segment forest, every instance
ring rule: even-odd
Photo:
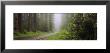
[[[14,38],[14,40],[97,40],[97,13],[15,13],[13,14],[14,18],[13,16],[14,22],[13,24],[14,28],[14,34],[13,32],[14,36],[13,34]]]

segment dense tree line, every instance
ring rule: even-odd
[[[14,13],[14,31],[17,32],[25,33],[26,32],[34,32],[38,31],[49,32],[53,31],[52,27],[53,29],[53,22],[52,21],[53,17],[52,19],[53,14],[51,14],[45,13],[47,14],[43,13]]]
[[[97,38],[97,13],[72,13],[74,14],[69,14],[69,17],[68,15],[63,19],[67,18],[65,19],[67,20],[65,26],[63,24],[63,27],[67,30],[69,34],[65,39],[71,39],[80,40],[78,39],[83,40],[96,40]]]

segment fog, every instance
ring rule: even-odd
[[[62,22],[62,20],[63,14],[59,13],[55,13],[57,14],[54,14],[54,31],[56,32],[60,31],[61,26]]]

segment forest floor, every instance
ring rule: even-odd
[[[34,40],[48,40],[48,37],[53,35],[57,33],[58,32],[54,32],[54,33],[43,34],[43,35],[36,37],[31,38]]]
[[[43,33],[39,35],[36,34],[32,35],[33,34],[29,35],[23,34],[19,36],[15,36],[14,39],[15,40],[48,40],[49,35],[50,36],[52,36],[57,33],[59,32],[54,32],[52,33],[44,33],[43,35]]]

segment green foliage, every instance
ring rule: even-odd
[[[69,35],[67,39],[72,39],[77,40],[81,39],[82,40],[95,40],[97,36],[96,33],[97,33],[96,30],[97,32],[97,27],[96,22],[97,18],[95,17],[97,17],[95,13],[86,14],[85,18],[84,16],[83,18],[82,14],[78,13],[77,16],[74,17],[74,19],[71,19],[67,27],[68,29],[67,28],[68,32],[69,30],[70,36]]]
[[[14,39],[17,39],[15,40],[20,39],[29,39],[35,37],[41,36],[45,34],[49,34],[46,32],[36,31],[38,32],[28,32],[24,33],[16,32],[14,34]]]
[[[65,30],[61,30],[63,31],[58,32],[55,34],[48,37],[48,40],[66,40],[67,36],[68,38],[69,32]]]
[[[18,32],[14,32],[15,37],[16,36],[18,36],[22,33]]]

